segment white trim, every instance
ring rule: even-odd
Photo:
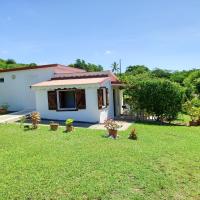
[[[77,109],[76,100],[76,96],[75,92],[76,94],[76,89],[64,89],[62,90],[58,90],[56,91],[57,95],[57,109],[58,111],[73,110]],[[74,97],[75,101],[74,104],[75,102],[75,107],[73,108],[61,108],[60,105],[59,92],[67,92],[68,91],[74,91]]]

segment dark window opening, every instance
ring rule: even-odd
[[[67,91],[58,91],[59,104],[58,109],[62,110],[71,109],[76,109],[76,103],[75,90],[67,90],[69,91],[65,90]]]
[[[0,83],[4,83],[4,78],[0,78]]]

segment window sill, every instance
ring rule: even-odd
[[[78,109],[76,108],[72,109],[58,109],[55,111],[59,112],[70,111],[78,111]]]

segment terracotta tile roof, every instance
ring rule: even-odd
[[[54,73],[58,75],[59,74],[68,73],[66,74],[71,73],[69,74],[74,73],[80,73],[87,72],[85,70],[72,67],[61,65],[59,65],[55,67],[54,72]]]
[[[21,67],[9,69],[0,69],[0,73],[6,72],[19,71],[27,70],[36,69],[53,68],[54,68],[54,73],[58,74],[61,73],[72,73],[85,72],[85,70],[75,68],[66,66],[65,65],[55,64],[49,64],[47,65],[43,65],[33,66]]]
[[[100,84],[100,85],[106,81],[110,79],[107,77],[102,77],[100,78],[89,78],[73,79],[67,79],[55,80],[51,80],[42,82],[32,85],[33,88],[41,87],[56,86],[64,86],[79,85],[96,84]]]
[[[111,82],[115,82],[120,83],[119,79],[110,71],[103,71],[101,72],[87,72],[71,73],[58,73],[60,74],[55,73],[54,78],[52,78],[52,80],[67,79],[85,78],[105,77],[109,77],[109,78]]]

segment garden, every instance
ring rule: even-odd
[[[136,120],[126,131],[120,131],[120,125],[113,119],[106,120],[104,124],[105,130],[95,130],[87,128],[80,128],[74,127],[74,119],[66,119],[64,126],[60,126],[59,122],[51,121],[45,126],[41,125],[40,113],[34,111],[29,117],[30,123],[26,123],[27,118],[22,118],[18,124],[0,124],[0,169],[1,173],[0,180],[0,193],[2,199],[88,199],[137,199],[141,200],[152,199],[156,200],[165,199],[200,199],[200,132],[199,128],[200,122],[200,102],[199,71],[192,71],[177,82],[174,73],[167,77],[163,77],[168,72],[152,71],[145,70],[144,66],[134,66],[128,68],[126,73],[119,75],[120,79],[127,85],[124,94],[124,102],[130,106],[130,113]],[[0,109],[3,115],[8,112],[8,107],[5,103]]]
[[[0,180],[0,189],[1,199],[156,199],[198,199],[200,191],[200,176],[199,172],[200,168],[199,144],[200,136],[198,127],[172,126],[163,126],[157,125],[136,123],[126,131],[119,131],[119,139],[116,140],[105,138],[105,130],[95,130],[83,128],[76,128],[71,132],[66,132],[64,127],[58,128],[57,131],[51,131],[48,126],[39,126],[37,129],[25,130],[18,124],[0,125],[0,169],[1,173]],[[137,134],[138,140],[128,140],[130,133],[135,128]]]

